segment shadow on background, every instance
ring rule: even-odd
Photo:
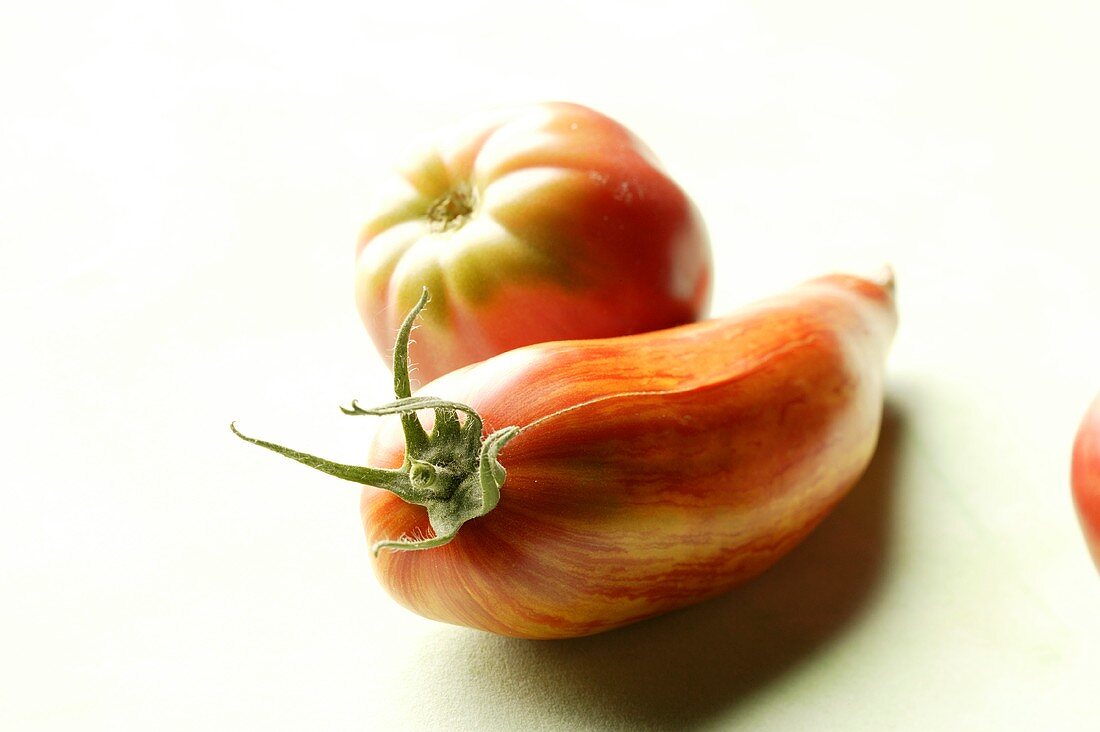
[[[486,695],[485,699],[464,701],[489,703],[506,696],[540,708],[548,718],[559,718],[567,708],[569,717],[602,727],[663,728],[702,724],[730,710],[741,701],[811,655],[858,618],[879,584],[889,543],[893,478],[903,445],[904,420],[897,408],[887,403],[878,449],[866,474],[826,520],[799,546],[763,575],[721,597],[696,606],[615,631],[575,640],[533,642],[476,633],[447,636],[447,657],[461,659],[465,672]]]

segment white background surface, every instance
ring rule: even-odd
[[[0,724],[4,729],[912,729],[1094,729],[1100,710],[1100,583],[1079,535],[1067,488],[1069,449],[1078,419],[1100,386],[1100,159],[1098,99],[1100,6],[1093,2],[384,3],[6,3],[0,23],[0,299],[3,473],[0,533]],[[716,601],[617,632],[564,643],[526,643],[425,621],[392,603],[370,574],[354,488],[237,442],[226,428],[232,418],[253,432],[345,461],[361,460],[371,425],[340,417],[336,405],[386,394],[386,373],[357,320],[351,294],[352,250],[370,187],[412,137],[484,107],[548,99],[585,102],[624,122],[650,144],[703,210],[715,245],[716,313],[826,270],[891,262],[898,273],[902,325],[891,359],[887,419],[880,452],[867,478],[809,540],[759,580]]]

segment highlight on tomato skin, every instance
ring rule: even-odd
[[[706,315],[712,279],[709,241],[703,219],[687,194],[660,166],[652,152],[628,128],[598,112],[576,104],[557,102],[494,111],[440,131],[382,185],[368,214],[356,249],[355,288],[358,311],[380,354],[390,355],[394,333],[427,285],[433,304],[423,315],[409,353],[421,384],[467,364],[531,343],[567,339],[607,337],[662,329],[694,321]]]
[[[519,349],[441,377],[417,394],[466,404],[484,420],[486,432],[512,424],[520,427],[497,457],[505,474],[496,508],[463,524],[450,541],[425,551],[379,551],[373,561],[379,581],[396,600],[425,617],[508,635],[530,638],[564,638],[601,632],[713,597],[762,572],[801,541],[823,519],[866,469],[876,445],[883,403],[884,361],[896,324],[892,277],[875,281],[833,275],[810,282],[720,319],[622,338],[546,343]],[[362,516],[371,545],[403,537],[412,545],[436,531],[424,508],[368,487],[362,492]],[[396,470],[405,461],[405,440],[400,425],[385,423],[375,437],[369,463]]]
[[[1073,450],[1071,481],[1074,501],[1086,542],[1096,565],[1100,570],[1100,395],[1098,395],[1086,412],[1079,427]]]

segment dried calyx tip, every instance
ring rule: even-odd
[[[895,273],[893,267],[888,263],[882,265],[870,279],[884,289],[888,290],[891,294],[895,294],[896,282]]]

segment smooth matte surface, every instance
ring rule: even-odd
[[[0,27],[0,252],[2,502],[0,520],[0,728],[21,730],[96,729],[1095,729],[1100,712],[1100,583],[1077,526],[1067,485],[1073,432],[1100,385],[1100,141],[1098,7],[1094,2],[1005,3],[555,3],[493,3],[39,3],[9,8]],[[354,312],[352,250],[372,184],[413,138],[484,107],[546,99],[584,102],[624,122],[648,142],[701,208],[715,242],[716,314],[824,271],[892,263],[898,275],[901,324],[891,363],[883,442],[867,477],[807,541],[764,576],[718,600],[603,636],[564,642],[525,643],[425,621],[391,602],[371,576],[354,487],[238,442],[227,424],[347,462],[362,458],[370,419],[342,417],[336,405],[386,398],[388,375]]]

